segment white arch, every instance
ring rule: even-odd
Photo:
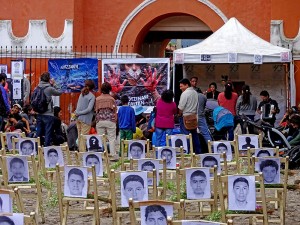
[[[123,22],[118,32],[114,47],[113,53],[117,53],[119,49],[120,43],[123,36],[125,30],[130,23],[136,15],[149,5],[155,2],[157,0],[145,0],[132,11],[126,18]],[[207,6],[217,14],[224,22],[225,24],[228,20],[228,19],[219,8],[208,0],[199,0],[197,1],[204,4]]]

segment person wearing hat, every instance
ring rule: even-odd
[[[21,113],[22,107],[18,104],[14,104],[11,110],[9,117],[9,121],[14,127],[16,124],[20,124],[22,128],[23,131],[23,128],[26,132],[26,134],[29,134],[31,132],[29,122],[26,118],[21,115]]]

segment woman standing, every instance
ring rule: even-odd
[[[217,84],[214,82],[213,82],[209,84],[209,90],[206,95],[207,97],[207,99],[213,99],[217,100],[218,99],[218,95],[221,93],[218,91],[217,90]]]
[[[109,94],[112,89],[112,87],[109,82],[104,82],[101,86],[101,92],[102,94],[98,97],[96,99],[96,104],[95,108],[96,114],[96,127],[98,135],[102,135],[107,133],[107,136],[109,141],[109,145],[110,153],[113,158],[111,160],[113,161],[118,159],[118,155],[117,155],[115,150],[116,138],[116,133],[117,111],[117,106],[114,98]]]
[[[85,81],[85,86],[82,90],[77,103],[77,107],[74,113],[77,119],[76,124],[78,132],[78,143],[79,151],[85,151],[85,145],[83,142],[82,136],[80,135],[88,135],[91,128],[92,120],[94,112],[95,97],[92,91],[95,87],[95,84],[93,80],[89,79]]]
[[[242,88],[242,95],[240,95],[237,101],[236,106],[236,112],[238,116],[242,116],[242,115],[246,116],[253,121],[254,121],[255,114],[257,107],[257,101],[255,97],[251,94],[249,85],[244,85]],[[247,129],[247,123],[243,122],[241,118],[240,121],[240,122],[242,133],[245,134],[247,133],[246,127]],[[253,126],[249,126],[248,129],[249,133],[252,134],[253,134],[254,130],[253,131]]]
[[[156,144],[157,146],[161,146],[161,140],[164,132],[169,135],[171,135],[174,127],[174,116],[177,112],[177,109],[176,104],[173,100],[174,94],[172,90],[165,90],[162,94],[156,105],[155,129],[156,139]]]
[[[218,104],[223,107],[230,111],[233,115],[235,118],[236,114],[236,110],[235,108],[238,97],[237,93],[233,92],[233,86],[231,82],[226,82],[225,87],[225,91],[220,93],[218,96]],[[234,138],[234,130],[235,126],[227,132],[229,136],[228,138],[231,142]]]

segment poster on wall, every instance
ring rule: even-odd
[[[50,59],[48,62],[48,69],[51,76],[55,81],[59,88],[62,89],[64,93],[80,92],[84,85],[85,80],[90,79],[94,81],[95,87],[94,91],[98,91],[98,59],[88,58],[74,58],[72,59]]]
[[[0,73],[4,73],[7,74],[7,65],[3,64],[0,64]]]
[[[109,82],[112,86],[112,91],[115,96],[118,105],[121,105],[120,99],[123,95],[127,95],[129,98],[129,105],[134,106],[138,105],[147,106],[154,106],[162,93],[165,90],[169,87],[170,72],[169,67],[170,62],[168,58],[136,58],[132,59],[102,59],[102,82]]]
[[[12,79],[23,79],[24,65],[24,61],[22,60],[11,60],[11,73]]]

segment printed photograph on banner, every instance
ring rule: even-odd
[[[7,65],[3,64],[0,64],[0,73],[5,73],[6,75],[8,71],[7,70]]]
[[[137,59],[102,59],[102,82],[109,82],[112,86],[112,92],[117,100],[117,104],[121,106],[120,97],[126,94],[129,98],[129,105],[132,106],[138,105],[145,106],[154,106],[156,102],[160,97],[163,91],[167,89],[169,85],[169,73],[170,75],[169,66],[169,59],[163,58],[150,58],[144,59],[141,58]]]
[[[64,91],[64,93],[80,92],[84,85],[85,80],[90,79],[94,81],[95,87],[94,92],[98,91],[98,59],[88,58],[75,58],[73,59],[52,59],[48,61],[48,70],[51,76],[55,81],[58,87]]]
[[[11,63],[11,71],[12,79],[23,79],[23,76],[24,64],[23,60],[12,60]]]
[[[290,57],[289,52],[282,52],[281,55],[281,62],[289,62],[290,61]]]
[[[21,87],[21,81],[23,80],[19,79],[13,79],[13,98],[14,100],[21,99],[22,94]]]
[[[176,53],[175,56],[175,63],[181,64],[179,63],[184,63],[184,53]]]

